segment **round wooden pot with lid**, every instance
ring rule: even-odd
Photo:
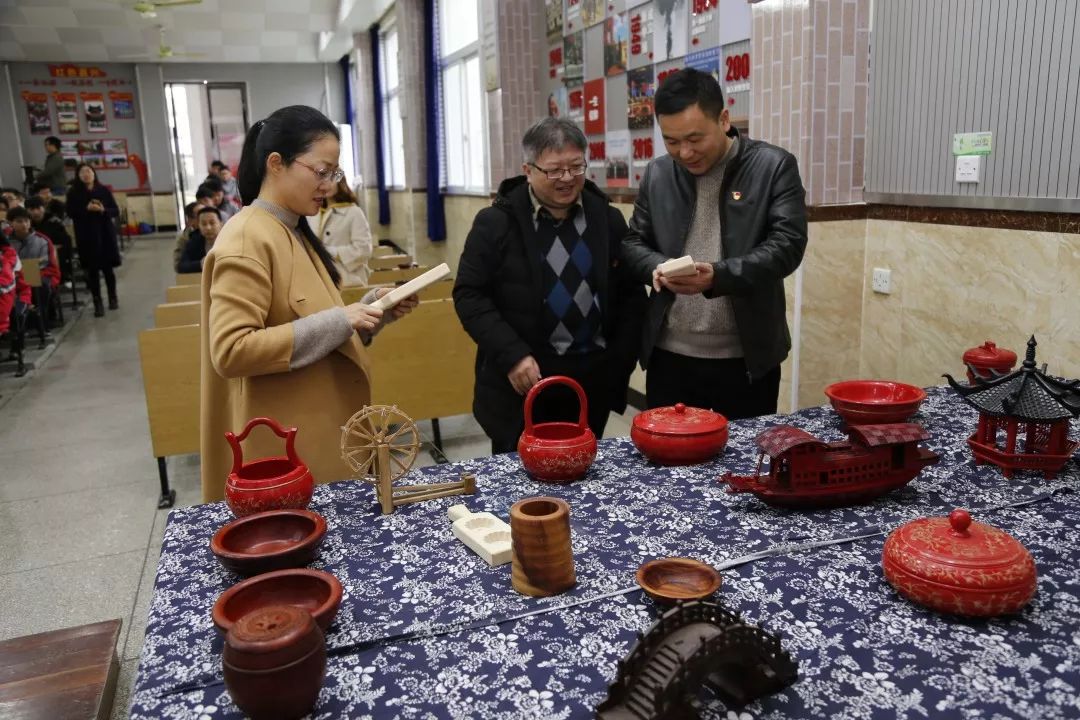
[[[967,376],[969,383],[976,383],[976,376],[987,381],[994,379],[995,374],[999,375],[1006,374],[1013,370],[1017,361],[1017,354],[1010,349],[998,347],[994,342],[987,340],[980,346],[966,350],[963,354],[963,361],[967,369]]]
[[[884,544],[882,563],[886,579],[902,595],[915,602],[940,612],[975,617],[990,617],[1018,612],[1031,600],[1036,590],[1036,569],[1032,557],[1023,545],[1010,535],[992,526],[974,521],[966,510],[955,509],[946,517],[922,518],[909,522],[893,531]]]
[[[309,714],[315,705],[325,676],[326,654],[323,632],[305,609],[290,605],[273,605],[254,610],[233,624],[226,636],[223,658],[223,669],[226,688],[238,707],[253,720],[293,720]]]
[[[728,420],[722,415],[710,410],[686,406],[681,402],[673,406],[661,407],[641,412],[632,419],[631,438],[634,444],[649,460],[662,465],[689,465],[704,462],[724,451],[728,437]]]

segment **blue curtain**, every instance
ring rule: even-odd
[[[380,56],[380,47],[379,26],[376,22],[369,29],[373,93],[373,105],[375,121],[375,155],[376,179],[379,209],[378,214],[378,221],[380,225],[387,225],[391,224],[389,196],[386,181],[383,152],[383,139],[384,135]]]
[[[424,0],[424,53],[426,150],[427,167],[426,180],[427,208],[427,236],[432,241],[444,241],[446,237],[446,225],[443,198],[441,191],[441,134],[440,91],[441,77],[439,60],[437,14],[436,0]]]
[[[351,66],[348,52],[339,59],[338,63],[341,68],[343,75],[343,93],[345,116],[345,123],[352,127],[354,122],[353,106],[351,96]]]

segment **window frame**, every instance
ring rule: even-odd
[[[397,124],[401,126],[403,135],[403,125],[400,113],[401,103],[401,82],[399,58],[400,54],[400,37],[395,18],[391,16],[379,29],[380,74],[382,123],[383,137],[379,139],[379,151],[383,158],[384,179],[387,189],[400,190],[406,189],[404,147],[404,138],[398,138],[399,142],[395,145],[394,125],[391,114],[391,103],[395,102],[398,109]],[[391,61],[394,65],[397,82],[394,88],[388,88],[388,68]],[[394,36],[397,51],[392,59],[387,53],[387,39],[390,35]],[[400,161],[401,177],[396,177],[394,153],[400,150]]]
[[[440,184],[443,191],[449,194],[488,194],[490,182],[489,147],[489,126],[487,108],[487,96],[484,84],[481,29],[483,5],[479,0],[472,0],[477,6],[477,40],[451,53],[445,55],[439,50],[439,71],[440,135],[443,145],[440,155]],[[460,125],[465,131],[462,174],[465,184],[453,185],[449,182],[450,175],[447,130],[446,75],[449,68],[457,66],[462,87],[467,85],[467,64],[475,58],[478,64],[479,74],[478,97],[470,98],[466,92],[462,93]],[[473,102],[478,103],[480,121],[479,138],[475,138],[469,123]],[[479,144],[481,178],[471,178],[472,153],[475,143]],[[448,9],[446,0],[438,0],[439,35],[441,40],[443,12]]]

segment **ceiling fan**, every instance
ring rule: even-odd
[[[157,10],[187,5],[193,5],[200,4],[203,0],[139,0],[130,6],[132,10],[139,13],[145,19],[157,18]]]
[[[149,53],[140,55],[134,55],[118,56],[117,60],[158,60],[174,58],[195,58],[204,57],[203,53],[195,53],[177,52],[170,46],[166,42],[164,26],[158,26],[160,37],[160,43],[158,48],[156,54]]]

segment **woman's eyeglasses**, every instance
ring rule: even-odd
[[[543,168],[533,163],[528,163],[542,173],[550,180],[561,180],[565,174],[569,173],[571,177],[578,177],[584,175],[587,169],[585,165],[575,165],[568,168]]]
[[[339,168],[334,169],[330,168],[318,169],[297,159],[293,161],[310,170],[316,177],[319,183],[328,182],[338,183],[345,177],[344,171]]]

